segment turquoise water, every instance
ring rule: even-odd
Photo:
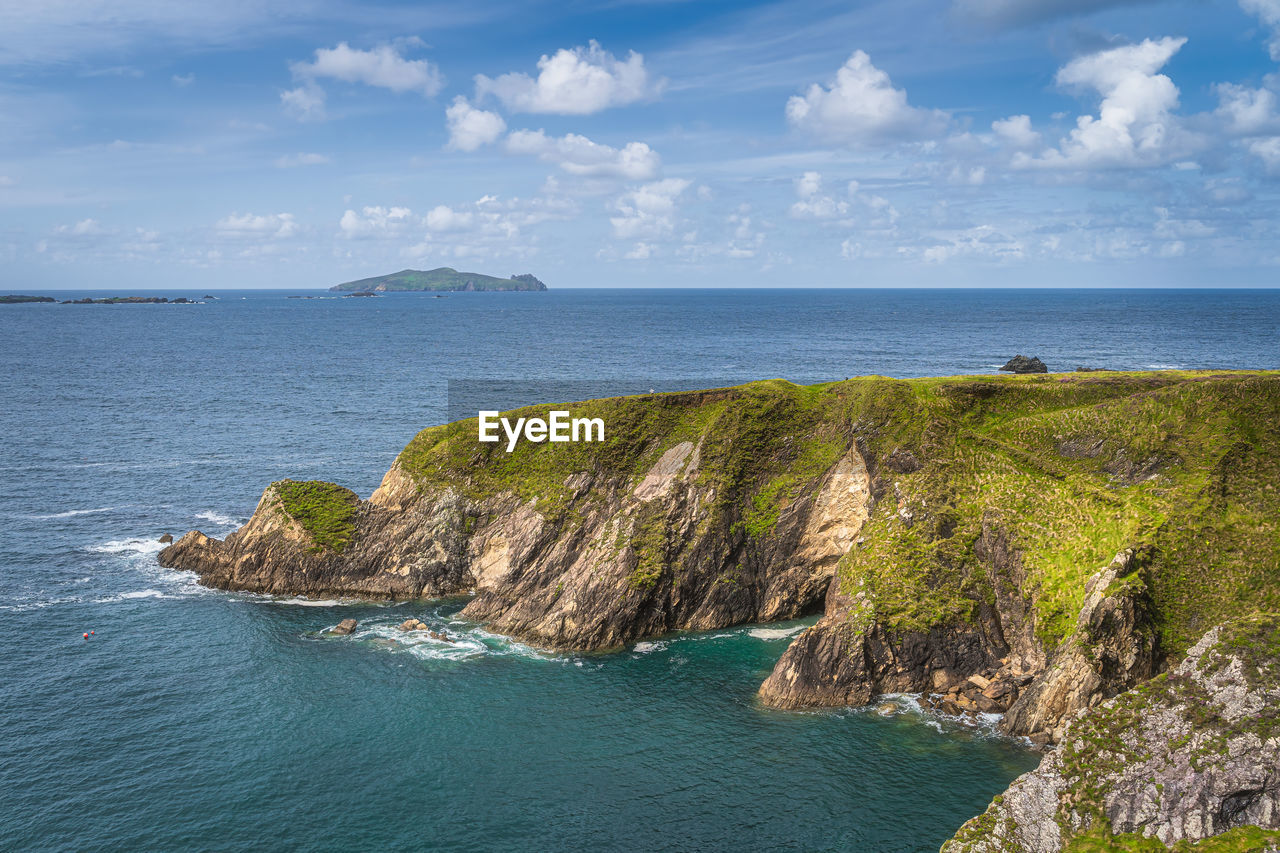
[[[0,306],[4,453],[0,460],[0,850],[359,849],[932,850],[1038,758],[1017,743],[920,714],[905,697],[893,718],[858,710],[788,713],[760,709],[752,696],[800,623],[670,637],[610,655],[547,655],[456,620],[460,602],[397,604],[291,602],[203,590],[187,575],[158,568],[156,537],[197,527],[222,536],[246,519],[266,482],[286,476],[334,479],[367,495],[412,433],[445,417],[447,380],[470,376],[516,380],[782,376],[805,382],[872,372],[899,376],[988,371],[1018,350],[1062,365],[1275,367],[1280,300],[1274,292],[1196,293],[578,292],[292,301],[278,293],[224,293],[217,304],[192,306]],[[407,639],[391,627],[413,614],[459,638],[457,646]],[[349,616],[362,623],[351,638],[321,637],[321,630]]]

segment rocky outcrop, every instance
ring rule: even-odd
[[[979,853],[1014,850],[1030,853],[1058,853],[1076,836],[1113,840],[1119,850],[1127,839],[1155,839],[1167,846],[1223,835],[1223,850],[1265,850],[1280,847],[1280,621],[1273,614],[1240,619],[1208,631],[1176,668],[1081,713],[1067,724],[1061,745],[1047,755],[1037,770],[1022,775],[978,817],[970,821],[942,848],[945,853]]]
[[[1000,726],[1010,734],[1027,736],[1040,743],[1058,742],[1068,721],[1083,709],[1089,708],[1153,676],[1158,664],[1157,641],[1148,610],[1146,590],[1139,571],[1139,560],[1132,549],[1119,553],[1110,565],[1090,578],[1074,634],[1053,658],[1049,667],[1025,689],[1008,710]]]
[[[762,703],[784,709],[819,706],[865,705],[880,693],[923,692],[922,703],[944,713],[1005,713],[999,725],[1006,732],[1043,744],[1056,742],[1070,717],[1154,675],[1158,665],[1157,645],[1134,550],[1125,550],[1089,580],[1074,635],[1048,655],[1034,633],[1034,613],[1018,590],[1021,568],[1016,554],[997,530],[987,526],[974,548],[977,554],[985,556],[996,580],[992,603],[977,605],[975,619],[931,626],[927,631],[894,631],[864,615],[872,612],[867,601],[833,594],[825,617],[800,635],[784,654],[758,692]]]
[[[1028,358],[1019,354],[1014,357],[1004,364],[999,370],[1010,372],[1017,374],[1047,373],[1047,365],[1037,357]]]
[[[823,619],[800,635],[782,656],[758,692],[762,703],[785,710],[813,706],[864,705],[880,693],[917,692],[936,694],[940,704],[949,702],[955,711],[1002,712],[1017,697],[1018,686],[1043,669],[1044,655],[1035,639],[1030,607],[1019,589],[1024,573],[1018,556],[999,525],[987,517],[973,551],[993,580],[992,600],[974,606],[973,618],[936,624],[925,630],[894,630],[875,618],[874,602],[864,594],[842,594],[838,581],[832,588]],[[900,451],[889,457],[890,462],[905,455]]]
[[[268,486],[248,523],[221,541],[194,530],[160,552],[159,561],[164,566],[197,572],[203,584],[222,589],[317,597],[356,595],[383,598],[415,598],[452,594],[468,589],[472,583],[467,561],[463,501],[454,493],[446,492],[417,500],[393,512],[373,501],[360,502],[354,513],[354,524],[359,532],[351,544],[340,551],[319,544],[314,533],[288,511],[281,496],[281,483]]]
[[[793,500],[779,501],[765,537],[754,535],[724,506],[724,477],[704,470],[703,445],[688,439],[667,446],[645,472],[630,478],[590,469],[573,474],[564,482],[565,502],[550,509],[509,489],[482,496],[463,496],[464,487],[426,488],[397,464],[370,499],[354,503],[350,541],[340,549],[323,546],[305,520],[291,515],[277,483],[267,489],[249,522],[222,542],[193,531],[159,554],[162,565],[197,571],[203,583],[220,588],[316,596],[351,595],[406,598],[475,593],[461,616],[490,624],[489,628],[548,648],[607,649],[678,629],[706,629],[802,616],[820,607],[841,556],[849,550],[869,512],[871,498],[867,466],[853,446],[826,468],[797,481]]]
[[[336,635],[344,636],[352,634],[358,626],[357,620],[350,618],[341,620],[334,628],[330,629],[329,633]]]

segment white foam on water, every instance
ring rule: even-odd
[[[131,538],[120,540],[113,540],[89,546],[86,550],[91,552],[118,555],[145,555],[157,554],[166,546],[154,539]]]
[[[240,520],[232,517],[215,511],[210,510],[197,513],[195,517],[221,526],[238,527],[244,522]]]
[[[378,606],[379,602],[372,602],[361,599],[311,599],[300,597],[282,597],[253,593],[238,593],[236,597],[230,600],[269,605],[307,607],[333,607],[357,605]]]
[[[924,707],[920,701],[923,694],[917,693],[894,693],[878,695],[871,704],[858,711],[866,713],[876,713],[881,705],[888,703],[897,705],[900,713],[905,713],[920,718],[925,724],[941,733],[953,732],[960,728],[967,730],[981,737],[1011,739],[997,728],[1004,715],[997,713],[987,713],[952,715]]]
[[[24,517],[33,520],[47,520],[69,518],[84,515],[105,513],[113,511],[116,507],[102,507],[98,508],[70,510],[62,512],[49,514],[33,514]]]
[[[420,617],[428,626],[429,630],[446,633],[452,642],[431,637],[427,630],[401,632],[397,626],[404,620],[362,622],[354,633],[346,637],[333,637],[368,643],[392,652],[407,653],[421,660],[440,661],[459,661],[497,656],[514,656],[543,661],[569,662],[569,660],[518,642],[504,636],[493,634],[472,623],[436,613],[429,613]],[[324,632],[331,630],[333,626],[329,626]]]
[[[92,603],[100,604],[117,603],[145,599],[176,599],[184,596],[156,589],[143,589],[145,590],[130,591],[102,597],[94,599]]]
[[[1145,369],[1158,370],[1178,370],[1185,369],[1184,365],[1172,364],[1148,364]]]
[[[796,635],[805,629],[805,626],[795,626],[790,628],[754,628],[747,631],[748,635],[754,638],[764,640],[773,640],[780,639]]]
[[[29,612],[59,605],[80,603],[84,601],[83,597],[79,596],[27,601],[16,604],[6,604],[0,605],[0,612],[10,612],[14,613]]]
[[[665,650],[668,646],[667,641],[643,641],[635,644],[632,651],[637,654],[647,654],[652,652]]]

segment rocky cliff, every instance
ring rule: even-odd
[[[1257,768],[1259,755],[1275,767],[1272,731],[1244,731],[1239,709],[1276,701],[1225,655],[1242,634],[1204,631],[1243,613],[1280,610],[1280,374],[1273,372],[1094,373],[897,380],[874,377],[810,386],[774,381],[712,391],[597,400],[561,407],[606,424],[603,442],[480,443],[476,419],[425,429],[406,446],[369,500],[331,483],[281,481],[267,487],[249,523],[220,542],[193,530],[159,554],[162,565],[195,571],[208,586],[280,594],[401,598],[470,594],[463,615],[547,648],[610,649],[678,629],[707,629],[821,612],[821,620],[798,636],[759,690],[762,703],[782,708],[865,704],[881,692],[911,691],[944,712],[1003,712],[1004,730],[1058,749],[953,842],[953,849],[1093,849],[1071,835],[1142,832],[1163,841],[1196,838],[1246,824],[1275,825],[1275,779]],[[1105,785],[1079,763],[1100,750],[1143,768],[1133,776],[1107,757]],[[1228,750],[1228,770],[1200,772],[1205,737]],[[1112,726],[1117,714],[1146,733],[1134,741]],[[1195,814],[1172,806],[1174,793],[1197,802]],[[1175,733],[1167,749],[1155,747],[1161,727]],[[547,417],[545,405],[510,415]]]
[[[1211,840],[1193,849],[1224,851],[1280,850],[1280,621],[1272,614],[1238,619],[1208,631],[1175,668],[1072,719],[1065,725],[1060,746],[1045,757],[1039,768],[1018,778],[983,814],[968,822],[942,849],[944,853],[985,853],[997,851],[1052,853],[1063,850],[1153,850]]]
[[[491,628],[547,647],[602,650],[677,629],[703,629],[797,617],[820,607],[841,557],[850,549],[870,507],[869,473],[844,424],[827,416],[825,394],[785,383],[763,383],[725,391],[597,401],[572,407],[575,415],[602,417],[606,424],[605,442],[568,445],[522,443],[510,454],[502,446],[477,442],[476,420],[425,430],[406,449],[366,502],[332,484],[283,482],[269,485],[248,524],[220,542],[193,530],[159,555],[163,565],[197,571],[205,584],[221,588],[317,596],[364,595],[398,598],[475,593],[463,615],[488,622]],[[321,541],[317,519],[346,530],[341,540]],[[315,496],[309,509],[286,499],[300,491]]]
[[[1006,729],[1049,745],[1061,738],[1064,721],[1153,675],[1212,625],[1256,606],[1280,609],[1280,540],[1275,527],[1280,511],[1280,377],[1271,372],[1091,374],[896,380],[875,377],[804,387],[776,380],[713,391],[588,401],[565,408],[607,424],[604,442],[481,444],[475,419],[424,430],[406,447],[368,501],[332,484],[281,482],[267,488],[250,522],[221,542],[193,531],[160,554],[162,564],[196,571],[209,586],[283,594],[403,597],[473,594],[464,614],[519,638],[555,648],[605,649],[677,629],[702,629],[823,612],[820,621],[798,637],[760,689],[761,701],[782,708],[865,703],[882,691],[916,691],[941,710],[1004,712]],[[549,407],[532,407],[512,415],[546,416]]]

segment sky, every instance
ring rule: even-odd
[[[146,0],[14,0],[0,5],[0,290],[315,287],[404,269],[446,266],[502,276],[530,272],[554,287],[1273,287],[1280,268],[1280,0],[893,0],[889,2],[740,2],[657,0],[357,4],[343,0],[222,0],[215,4]]]

